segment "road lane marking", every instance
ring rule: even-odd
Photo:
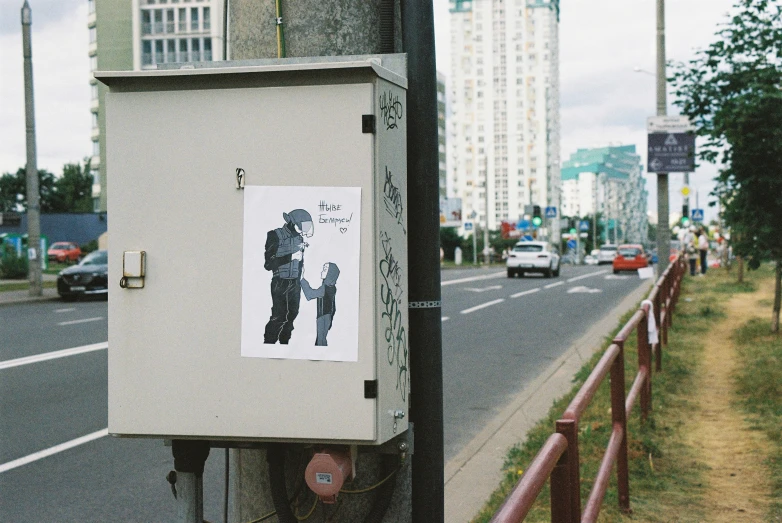
[[[532,294],[540,291],[540,288],[535,288],[533,289],[517,293],[510,296],[512,298],[517,298],[526,295]]]
[[[555,283],[549,284],[545,286],[544,285],[544,289],[547,289],[555,287],[562,285],[564,285],[565,282],[560,281]]]
[[[63,308],[61,309],[57,309],[53,312],[57,313],[60,313],[71,312],[76,310],[76,308]]]
[[[453,285],[454,284],[463,283],[482,280],[503,277],[507,275],[507,271],[501,271],[503,272],[494,273],[487,275],[467,277],[454,280],[450,280],[441,282],[441,286]]]
[[[99,343],[67,349],[25,357],[4,361],[0,361],[0,370],[39,362],[65,357],[86,353],[99,350],[104,350],[108,348],[108,342]]]
[[[502,285],[493,285],[495,286],[491,286],[482,288],[465,288],[464,290],[470,291],[472,292],[481,293],[490,290],[494,290],[503,289]]]
[[[101,317],[94,317],[92,318],[88,318],[84,319],[67,321],[58,323],[57,325],[60,326],[64,326],[77,324],[90,322],[102,320],[105,318]]]
[[[600,289],[594,288],[590,288],[583,286],[578,286],[568,289],[567,293],[599,293],[603,291]]]
[[[29,455],[7,463],[0,465],[0,474],[18,467],[23,466],[44,458],[64,451],[89,442],[109,435],[107,428],[81,437]]]
[[[570,277],[567,281],[568,283],[590,277],[606,273],[609,271],[607,270],[602,270],[595,272],[586,274],[571,278]]]
[[[451,318],[450,317],[444,316],[442,316],[441,320],[442,322],[447,321]]]
[[[468,314],[481,309],[503,302],[505,300],[502,298],[499,299],[493,300],[461,311],[460,310],[461,314]]]
[[[625,275],[616,275],[612,274],[604,277],[604,279],[609,280],[625,280],[629,278],[629,276]]]

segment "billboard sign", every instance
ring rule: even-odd
[[[444,198],[440,197],[440,227],[462,227],[462,198]]]

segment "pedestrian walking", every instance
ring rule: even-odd
[[[698,258],[698,251],[696,244],[695,227],[691,227],[685,234],[683,241],[688,259],[691,277],[696,275],[696,266]]]
[[[702,227],[699,231],[698,240],[698,248],[700,255],[700,267],[701,275],[705,275],[707,270],[707,255],[709,247],[709,243],[704,229]]]

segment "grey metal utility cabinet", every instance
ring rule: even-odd
[[[158,438],[380,444],[407,430],[409,390],[408,345],[406,137],[404,55],[270,61],[264,64],[132,72],[99,72],[94,76],[109,87],[106,104],[109,231],[109,432],[114,435]],[[272,313],[283,306],[287,317]]]

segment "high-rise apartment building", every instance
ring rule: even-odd
[[[222,22],[223,0],[89,0],[88,24],[90,43],[89,52],[91,63],[91,71],[100,70],[107,71],[152,69],[164,64],[178,64],[218,60],[222,59]],[[95,212],[106,212],[107,176],[107,167],[105,163],[105,127],[104,96],[106,88],[91,77],[90,82],[92,93],[91,109],[93,126],[92,130],[93,152],[91,159],[91,167],[93,175],[93,199]]]
[[[603,242],[646,243],[648,234],[647,202],[648,194],[639,156],[634,145],[627,145],[588,149],[579,149],[564,162],[561,169],[562,187],[562,216],[581,218],[599,213],[604,224]]]
[[[451,98],[450,190],[463,201],[463,216],[484,223],[488,211],[488,228],[497,229],[501,220],[516,220],[524,215],[525,205],[559,206],[560,163],[558,35],[559,0],[450,0],[452,69],[450,78]],[[558,237],[558,224],[554,219],[552,239]]]
[[[446,113],[446,80],[444,75],[438,71],[437,74],[437,104],[438,126],[438,154],[439,176],[439,195],[441,199],[447,197],[447,152],[446,148],[447,140]]]

